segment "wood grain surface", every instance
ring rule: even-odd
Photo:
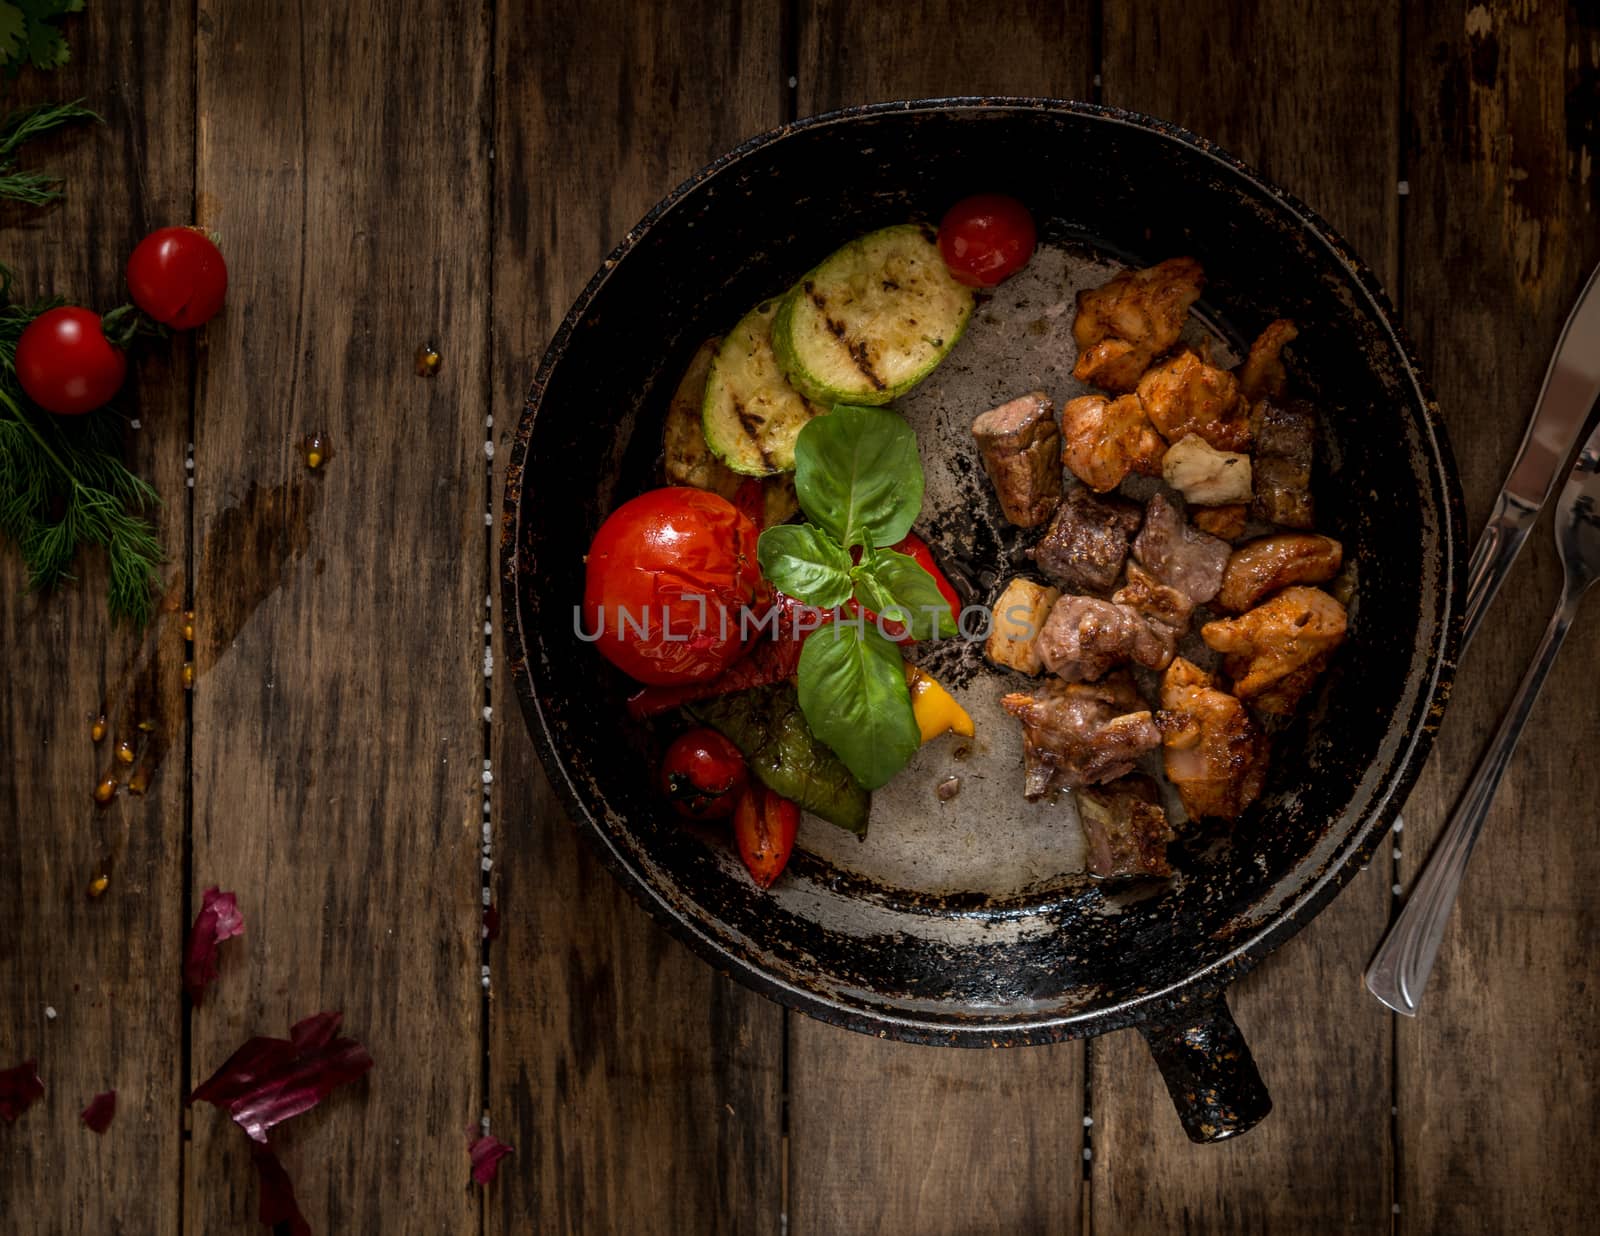
[[[490,950],[492,982],[489,1112],[492,1124],[519,1149],[503,1166],[488,1225],[495,1232],[777,1233],[782,1211],[782,1010],[701,963],[646,916],[567,821],[532,753],[509,677],[496,682],[494,712],[496,895],[505,930]],[[780,11],[771,3],[696,1],[657,7],[540,6],[500,13],[496,138],[493,402],[496,436],[507,447],[538,357],[570,302],[617,240],[666,191],[717,154],[781,120]],[[536,473],[523,492],[537,496]]]
[[[1339,0],[1317,8],[1150,2],[870,5],[828,0],[511,5],[428,0],[405,8],[91,2],[68,26],[75,63],[4,86],[7,104],[83,94],[109,124],[42,142],[28,157],[72,177],[68,202],[45,212],[0,211],[0,255],[31,289],[116,304],[127,250],[150,227],[194,218],[221,234],[233,278],[224,316],[140,364],[131,459],[166,494],[167,590],[162,616],[142,640],[107,625],[100,563],[85,561],[80,588],[27,597],[14,551],[0,548],[0,1067],[38,1055],[47,1098],[0,1134],[0,1231],[253,1232],[257,1187],[242,1133],[213,1107],[183,1108],[183,1096],[245,1038],[336,1007],[377,1067],[277,1138],[313,1230],[538,1233],[1582,1232],[1600,1156],[1593,1137],[1599,864],[1586,818],[1600,791],[1595,615],[1580,618],[1503,788],[1418,1020],[1394,1022],[1358,985],[1392,905],[1388,854],[1230,995],[1277,1105],[1263,1127],[1222,1147],[1189,1146],[1137,1035],[999,1053],[883,1043],[789,1014],[703,965],[647,918],[578,838],[544,779],[503,673],[493,562],[504,447],[549,334],[603,255],[656,199],[709,158],[784,119],[870,99],[972,93],[1095,96],[1182,122],[1255,164],[1330,220],[1390,287],[1433,377],[1477,530],[1517,444],[1561,320],[1599,251],[1592,170],[1600,113],[1600,25],[1583,5]],[[1465,661],[1440,743],[1396,839],[1408,883],[1520,674],[1555,597],[1559,573],[1545,520]],[[237,890],[246,921],[203,1008],[186,1013],[178,979],[186,917],[209,884]],[[150,790],[96,811],[89,796],[118,736],[149,718]],[[484,1115],[515,1151],[488,1189],[468,1183],[467,1132]],[[120,1112],[104,1138],[77,1122],[89,1097],[116,1086]],[[197,687],[183,694],[181,611],[193,593]],[[485,880],[501,916],[498,940],[480,943]],[[309,472],[300,442],[322,433],[329,462]],[[444,358],[432,379],[412,371],[424,341]],[[104,706],[113,736],[96,748],[86,725]],[[84,886],[103,866],[110,891],[91,903]]]
[[[1390,863],[1386,847],[1313,923],[1230,991],[1229,1000],[1275,1102],[1272,1116],[1248,1136],[1219,1146],[1192,1146],[1171,1116],[1164,1084],[1137,1032],[1096,1039],[1090,1047],[1094,1231],[1099,1232],[1371,1232],[1386,1226],[1391,1212],[1391,1015],[1360,987],[1361,964],[1385,926],[1390,902]],[[1223,0],[1201,0],[1179,11],[1153,2],[1107,5],[1102,76],[1106,102],[1164,116],[1212,138],[1306,201],[1346,237],[1390,289],[1398,276],[1399,89],[1384,67],[1399,63],[1400,15],[1358,0],[1321,5],[1314,12],[1283,6],[1240,7]],[[1218,65],[1225,49],[1248,49],[1249,70]]]
[[[180,1180],[182,861],[187,800],[181,618],[188,544],[184,456],[189,433],[190,350],[150,348],[125,389],[122,410],[143,427],[129,433],[129,462],[167,497],[157,522],[170,558],[161,615],[141,638],[106,619],[104,557],[98,551],[79,555],[79,584],[51,596],[27,595],[21,563],[8,544],[0,554],[0,736],[0,1068],[37,1056],[46,1096],[13,1126],[0,1123],[0,1230],[171,1233],[179,1229]],[[63,296],[105,309],[124,300],[123,261],[140,236],[155,226],[190,217],[192,189],[192,28],[187,10],[140,13],[102,4],[75,25],[76,61],[47,82],[35,77],[7,90],[5,107],[84,96],[107,124],[76,127],[24,148],[25,166],[52,169],[69,180],[66,200],[44,211],[0,206],[0,260],[15,269],[22,297]],[[117,1113],[108,1133],[97,1137],[78,1118],[95,1093],[117,1090]],[[131,772],[112,753],[123,738],[135,743],[149,789],[141,796],[125,791]],[[96,807],[91,791],[114,770],[122,787],[111,807]],[[100,745],[90,741],[90,720],[104,709],[109,729]],[[110,876],[104,896],[90,900],[88,884],[98,873]],[[133,56],[142,64],[137,79],[118,70]]]
[[[204,1079],[249,1035],[285,1035],[291,1023],[322,1009],[343,1010],[345,1031],[369,1047],[376,1068],[275,1137],[307,1218],[317,1231],[458,1231],[477,1225],[479,1203],[468,1179],[467,1132],[481,1113],[480,875],[482,548],[486,477],[481,419],[487,372],[488,129],[478,122],[490,98],[487,13],[445,1],[409,5],[403,23],[362,7],[310,7],[291,21],[270,5],[203,7],[197,40],[198,134],[195,152],[200,221],[225,237],[232,274],[227,313],[205,331],[195,411],[196,655],[192,892],[213,884],[238,892],[246,934],[224,947],[223,975],[192,1021],[191,1084]],[[257,1191],[244,1134],[214,1107],[194,1108],[184,1226],[195,1233],[242,1229],[252,1222]],[[430,340],[444,359],[435,377],[417,376],[413,354]],[[325,436],[327,462],[311,472],[301,444],[308,432]]]
[[[1578,1233],[1593,1230],[1593,1203],[1581,1183],[1600,1175],[1600,1147],[1593,1136],[1600,1049],[1593,1030],[1600,1012],[1594,965],[1600,945],[1600,858],[1594,838],[1595,801],[1600,800],[1600,715],[1593,670],[1600,657],[1600,616],[1591,597],[1544,689],[1489,818],[1417,1019],[1400,1020],[1397,1064],[1402,1225],[1410,1231]],[[1600,139],[1600,13],[1559,4],[1455,5],[1416,6],[1406,29],[1410,148],[1405,228],[1407,316],[1433,378],[1462,470],[1470,527],[1476,533],[1513,457],[1565,316],[1600,254],[1592,166]],[[1436,759],[1407,819],[1403,866],[1408,885],[1516,685],[1557,600],[1560,572],[1546,514],[1464,660]]]

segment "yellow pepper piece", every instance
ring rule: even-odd
[[[965,709],[933,677],[914,665],[906,663],[904,668],[914,712],[924,744],[949,731],[964,737],[972,737],[975,731],[973,721]]]

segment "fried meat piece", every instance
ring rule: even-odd
[[[1219,607],[1232,613],[1241,613],[1255,606],[1268,596],[1292,585],[1323,583],[1337,575],[1342,565],[1342,544],[1333,538],[1314,534],[1285,533],[1253,540],[1235,550],[1228,562],[1216,600]]]
[[[1164,768],[1190,818],[1235,819],[1258,797],[1265,775],[1269,744],[1240,700],[1216,688],[1211,676],[1181,656],[1171,663],[1163,678],[1158,722],[1163,742]]]
[[[1062,486],[1061,463],[1061,439],[1050,398],[1036,390],[977,416],[971,428],[1005,516],[1013,525],[1033,528],[1047,520],[1060,500]]]
[[[1175,836],[1160,802],[1155,784],[1148,776],[1136,774],[1102,785],[1080,787],[1073,796],[1086,845],[1087,870],[1098,877],[1165,876],[1172,874],[1166,855],[1166,846]]]
[[[1166,444],[1154,430],[1137,396],[1127,395],[1111,400],[1097,394],[1069,400],[1062,411],[1063,462],[1083,483],[1101,494],[1115,489],[1132,472],[1150,476],[1160,476]]]
[[[1118,498],[1097,498],[1087,489],[1074,487],[1059,506],[1045,536],[1027,552],[1046,577],[1066,588],[1103,593],[1114,587],[1127,556],[1130,541],[1144,520],[1138,504]]]
[[[1245,502],[1214,507],[1198,508],[1191,517],[1195,526],[1204,532],[1224,540],[1232,541],[1243,535],[1249,515],[1249,505]]]
[[[1186,350],[1149,370],[1138,382],[1138,397],[1153,426],[1172,444],[1192,433],[1198,435],[1218,451],[1245,452],[1251,449],[1250,407],[1240,396],[1238,380],[1229,372],[1206,363],[1196,353]]]
[[[1270,323],[1251,345],[1248,355],[1238,371],[1239,386],[1246,399],[1253,404],[1263,398],[1282,400],[1287,386],[1287,374],[1281,355],[1282,349],[1299,335],[1296,325],[1288,319],[1277,319]]]
[[[1171,660],[1175,643],[1169,631],[1164,639],[1134,607],[1085,596],[1069,595],[1058,598],[1035,642],[1035,650],[1044,666],[1068,682],[1096,681],[1113,668],[1131,660],[1150,669],[1163,669]]]
[[[1177,257],[1148,268],[1122,272],[1100,287],[1079,292],[1073,330],[1079,353],[1073,376],[1117,392],[1132,391],[1152,361],[1176,344],[1190,308],[1198,296],[1205,279],[1200,264],[1191,257]]]
[[[1237,618],[1208,622],[1200,633],[1208,646],[1224,655],[1223,669],[1234,681],[1235,694],[1266,714],[1288,715],[1313,684],[1346,634],[1346,610],[1336,599],[1319,589],[1295,585]]]
[[[1253,465],[1253,511],[1259,519],[1286,527],[1307,530],[1314,526],[1314,506],[1311,493],[1311,482],[1316,431],[1316,413],[1303,399],[1281,403],[1269,398],[1258,402],[1251,417],[1255,446]]]
[[[1187,524],[1180,509],[1163,493],[1158,493],[1150,500],[1142,528],[1132,547],[1133,556],[1157,581],[1182,593],[1195,605],[1205,604],[1216,596],[1232,548],[1225,542]]]
[[[1032,801],[1069,789],[1113,780],[1133,770],[1139,758],[1161,744],[1161,734],[1129,677],[1118,673],[1097,684],[1068,684],[1052,677],[1032,693],[1013,693],[1002,697],[1002,707],[1022,721],[1024,735],[1025,797]]]

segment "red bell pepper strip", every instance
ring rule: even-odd
[[[910,556],[932,576],[941,595],[950,608],[953,619],[961,613],[962,603],[958,595],[935,561],[928,545],[914,533],[908,533],[902,540],[886,548]],[[882,625],[883,632],[897,643],[915,642],[902,624],[886,621]],[[870,622],[877,623],[877,615],[852,598],[847,605],[853,615],[859,613]]]

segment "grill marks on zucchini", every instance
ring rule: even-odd
[[[950,277],[928,228],[909,224],[882,229],[845,245],[813,270],[785,297],[773,325],[773,347],[781,368],[795,387],[818,403],[884,404],[913,387],[944,358],[962,335],[973,306],[973,292]]]
[[[772,349],[772,326],[780,305],[774,300],[757,305],[727,335],[711,364],[702,411],[703,434],[710,449],[734,472],[762,477],[794,468],[794,440],[805,423],[826,410],[807,400],[787,382]]]

